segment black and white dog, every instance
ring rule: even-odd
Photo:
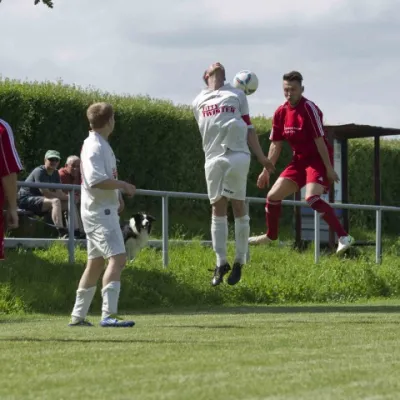
[[[141,212],[133,215],[126,224],[122,224],[121,227],[124,239],[127,257],[127,261],[133,260],[141,249],[147,245],[152,229],[152,224],[155,220],[154,216]]]

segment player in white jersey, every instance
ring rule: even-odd
[[[135,192],[135,186],[118,179],[115,155],[108,141],[109,136],[114,128],[114,114],[112,106],[106,103],[94,103],[87,109],[87,116],[92,129],[83,144],[81,151],[81,172],[82,176],[81,193],[81,217],[87,239],[87,249],[88,259],[86,268],[80,280],[75,303],[71,316],[70,326],[93,326],[86,318],[87,314],[95,293],[97,282],[103,272],[106,260],[109,260],[102,281],[102,317],[100,325],[104,327],[132,327],[135,323],[131,321],[125,321],[117,316],[121,274],[126,262],[125,246],[119,222],[119,213],[123,204],[121,192],[129,196],[133,196]]]
[[[234,285],[240,281],[242,268],[246,261],[249,231],[249,218],[245,204],[247,179],[250,163],[250,148],[254,153],[259,161],[268,171],[273,172],[274,168],[270,160],[266,157],[259,143],[258,137],[250,121],[247,98],[244,92],[225,82],[225,68],[219,63],[214,63],[205,71],[203,78],[207,86],[195,99],[192,104],[193,112],[200,130],[205,156],[205,173],[208,194],[212,208],[211,230],[213,247],[216,254],[216,264],[212,281],[213,286],[219,285],[223,280],[224,275],[230,271],[231,267],[227,260],[227,243],[228,233],[227,212],[228,200],[231,201],[235,222],[235,231],[236,253],[232,271],[227,280],[228,284]]]

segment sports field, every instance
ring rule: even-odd
[[[384,241],[383,264],[375,265],[373,248],[355,249],[355,253],[345,257],[323,254],[318,265],[314,265],[312,248],[302,253],[292,250],[290,246],[251,248],[251,262],[246,266],[242,281],[233,288],[225,283],[216,288],[210,287],[211,269],[215,261],[212,249],[195,244],[188,246],[170,246],[170,266],[164,270],[161,263],[161,253],[152,249],[143,249],[136,261],[123,272],[120,310],[133,310],[126,316],[134,319],[138,325],[131,329],[98,327],[101,297],[98,289],[88,318],[96,325],[89,328],[67,327],[77,284],[84,266],[85,252],[77,249],[77,263],[68,265],[66,248],[55,246],[51,250],[9,251],[7,259],[0,268],[0,399],[144,399],[203,400],[322,399],[400,399],[400,294],[399,243],[396,239]],[[228,257],[232,258],[234,248],[230,245]]]
[[[1,375],[0,396],[1,400],[22,399],[183,399],[238,399],[242,400],[275,399],[398,399],[400,391],[400,358],[399,307],[389,301],[365,305],[335,306],[269,306],[230,308],[210,308],[206,310],[178,310],[172,313],[138,313],[132,316],[137,324],[133,329],[87,328],[67,328],[68,316],[29,315],[0,317],[0,339]]]

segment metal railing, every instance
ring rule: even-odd
[[[164,267],[169,265],[169,254],[168,249],[169,237],[168,204],[170,198],[208,200],[207,194],[182,192],[160,191],[137,189],[136,195],[150,196],[162,198],[162,258]],[[23,182],[19,181],[18,186],[37,188],[59,189],[68,191],[68,227],[69,237],[67,240],[68,244],[69,262],[72,263],[75,261],[75,243],[81,241],[74,238],[74,211],[75,213],[74,201],[75,191],[81,191],[80,185],[58,184]],[[359,210],[375,211],[376,215],[376,227],[375,260],[378,265],[382,260],[382,212],[400,212],[400,207],[382,206],[336,203],[329,204],[334,208],[340,209]],[[314,210],[314,262],[318,263],[320,256],[320,214]],[[288,200],[282,200],[283,205],[291,206],[310,207],[307,202]],[[246,197],[246,203],[247,207],[252,203],[265,203],[265,198],[253,197]],[[17,238],[17,242],[35,241],[35,239],[23,238]],[[12,240],[12,238],[5,238],[6,242]],[[52,239],[53,242],[58,239]]]

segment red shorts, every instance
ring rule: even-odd
[[[292,180],[297,184],[300,189],[309,183],[317,183],[322,185],[325,189],[326,194],[329,190],[330,185],[327,178],[325,165],[320,157],[315,157],[317,158],[304,160],[298,159],[293,159],[288,165],[285,169],[280,175],[280,177]],[[331,163],[333,163],[333,157],[329,157],[331,158]]]

